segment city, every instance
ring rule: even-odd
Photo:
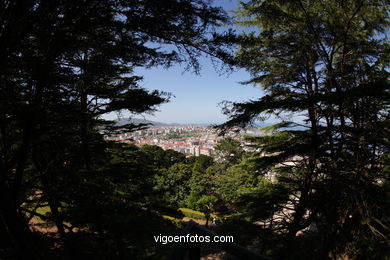
[[[213,156],[214,147],[225,137],[231,137],[240,142],[245,151],[253,151],[255,150],[248,141],[246,141],[244,137],[245,135],[256,136],[264,135],[264,132],[256,128],[248,128],[242,129],[239,133],[231,132],[228,133],[224,136],[220,136],[217,130],[212,127],[199,126],[193,125],[172,125],[167,126],[153,126],[149,128],[132,132],[117,134],[105,135],[103,139],[127,143],[133,143],[138,146],[147,145],[156,145],[166,150],[171,149],[182,153],[188,156],[195,156],[204,155]]]

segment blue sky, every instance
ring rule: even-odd
[[[217,104],[225,100],[234,101],[243,101],[258,98],[262,92],[258,87],[256,88],[239,84],[239,82],[248,79],[249,75],[245,71],[241,71],[229,74],[219,75],[214,69],[210,61],[206,59],[202,59],[202,69],[200,75],[195,75],[189,72],[183,74],[184,68],[179,66],[175,66],[169,69],[157,68],[147,70],[145,69],[138,69],[135,74],[144,75],[144,80],[142,86],[148,89],[155,89],[170,92],[174,95],[170,103],[164,104],[159,107],[160,111],[155,113],[154,117],[148,116],[144,116],[148,119],[161,122],[170,123],[222,123],[226,118],[221,111],[221,107]]]
[[[143,76],[144,80],[141,84],[142,87],[152,90],[155,89],[163,91],[170,92],[174,95],[169,103],[163,104],[158,108],[159,111],[154,113],[154,116],[148,115],[136,116],[138,119],[143,117],[150,120],[166,123],[223,123],[227,118],[221,113],[221,107],[217,104],[225,100],[232,101],[245,101],[251,99],[256,99],[263,94],[259,87],[253,87],[246,85],[242,85],[238,82],[247,80],[250,78],[248,73],[243,70],[228,74],[220,75],[213,67],[210,59],[204,58],[200,60],[202,67],[200,75],[196,75],[190,72],[184,72],[184,66],[176,65],[168,69],[158,67],[150,69],[137,68],[134,74]],[[238,1],[234,0],[215,0],[215,6],[220,4],[227,10],[234,10]],[[111,119],[115,119],[117,114],[112,114],[106,117]],[[123,112],[122,116],[126,118],[130,115]]]

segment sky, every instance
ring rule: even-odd
[[[137,118],[143,118],[164,123],[201,124],[217,124],[226,121],[227,117],[222,114],[221,106],[217,105],[223,101],[246,101],[259,98],[263,93],[260,88],[238,83],[250,79],[249,74],[243,70],[238,71],[221,75],[214,68],[210,59],[201,57],[200,61],[202,68],[199,75],[184,71],[185,64],[181,66],[177,64],[167,69],[160,67],[156,67],[151,69],[135,68],[135,75],[139,75],[145,77],[140,86],[150,90],[155,89],[172,93],[171,102],[160,105],[153,116],[146,114],[134,116]],[[238,1],[234,0],[215,0],[213,5],[221,5],[227,11],[235,9]],[[111,114],[106,117],[112,119],[117,119],[117,114]],[[121,116],[126,119],[129,115],[124,112]]]
[[[258,98],[262,92],[260,89],[245,85],[241,85],[239,82],[250,78],[246,71],[241,71],[229,74],[221,75],[215,71],[210,61],[206,59],[202,59],[202,69],[199,75],[195,75],[189,72],[183,72],[184,68],[179,66],[175,66],[169,69],[157,68],[148,70],[142,69],[137,70],[136,73],[144,76],[144,80],[141,85],[148,89],[156,89],[172,93],[174,95],[169,103],[163,104],[159,107],[160,111],[155,113],[154,117],[146,116],[147,119],[167,123],[221,123],[227,119],[222,113],[221,108],[218,104],[224,100],[233,101],[244,101]]]

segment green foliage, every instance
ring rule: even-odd
[[[213,28],[229,19],[221,9],[209,5],[208,1],[156,1],[152,0],[140,1],[2,1],[0,5],[0,46],[0,166],[1,170],[0,187],[0,248],[10,248],[18,259],[43,259],[34,248],[34,243],[29,237],[21,206],[37,192],[43,193],[40,200],[48,203],[52,213],[50,218],[58,227],[62,252],[66,252],[68,259],[91,258],[143,259],[159,258],[150,231],[166,224],[160,217],[154,217],[144,210],[157,200],[153,187],[157,171],[184,161],[184,156],[172,151],[161,151],[155,148],[140,150],[135,147],[104,142],[103,135],[115,132],[132,131],[146,126],[133,124],[116,126],[113,121],[104,120],[102,115],[113,112],[125,112],[130,114],[153,113],[160,104],[169,101],[170,94],[154,90],[148,90],[139,86],[142,78],[134,74],[134,68],[159,66],[168,67],[176,63],[184,63],[187,69],[199,73],[198,59],[204,52],[216,58],[229,58],[229,50],[224,47],[224,41],[231,33],[217,34]],[[78,250],[72,250],[72,246],[77,245],[77,237],[65,232],[64,220],[76,227],[85,227],[94,242]],[[96,256],[83,257],[82,253],[93,252],[96,247]],[[68,236],[76,239],[74,244]]]
[[[183,163],[176,163],[166,170],[162,169],[156,177],[156,184],[155,189],[163,193],[164,199],[160,202],[165,201],[170,205],[181,207],[186,205],[186,201],[187,197],[190,192],[190,187],[188,186],[188,182],[191,177],[192,171],[191,166]]]
[[[143,145],[140,150],[146,154],[148,163],[153,165],[158,169],[164,168],[168,168],[177,163],[184,162],[186,158],[185,159],[185,155],[179,152],[169,149],[164,151],[161,147],[152,145]]]
[[[197,201],[200,199],[201,195],[199,195],[199,194],[195,192],[192,192],[188,195],[187,200],[187,207],[191,209],[196,209],[197,207]]]
[[[238,211],[248,218],[252,221],[266,220],[272,218],[275,213],[282,210],[288,200],[288,191],[283,185],[271,183],[270,181],[266,180],[262,180],[256,187],[250,188],[243,188],[238,191],[237,201]]]
[[[290,126],[295,124],[292,122],[281,122],[279,123],[264,127],[261,128],[261,130],[267,133],[274,132],[282,128],[292,127]]]
[[[196,202],[196,209],[202,212],[206,215],[208,215],[212,212],[214,211],[214,206],[218,200],[219,199],[214,196],[211,195],[207,196],[203,196],[199,198]]]
[[[389,88],[388,75],[389,45],[384,35],[388,30],[389,2],[379,0],[357,1],[350,0],[302,1],[283,0],[245,1],[237,13],[241,24],[256,29],[249,33],[244,31],[238,42],[239,47],[234,63],[250,72],[252,77],[247,83],[261,85],[266,93],[261,99],[232,104],[231,109],[224,109],[230,119],[221,127],[244,126],[259,119],[301,116],[302,120],[278,123],[266,129],[272,135],[250,138],[262,152],[256,155],[243,153],[237,142],[230,138],[224,140],[216,147],[227,163],[219,164],[206,155],[187,159],[180,153],[151,146],[142,147],[104,142],[103,133],[132,131],[145,125],[114,126],[114,122],[101,119],[103,114],[124,111],[131,114],[150,113],[170,98],[170,94],[140,87],[141,78],[133,73],[136,67],[170,66],[175,63],[185,63],[187,69],[199,72],[198,58],[203,53],[224,59],[229,59],[230,33],[220,34],[211,29],[228,20],[223,11],[202,0],[138,1],[5,1],[1,4],[0,37],[0,257],[23,259],[45,259],[47,248],[40,255],[26,227],[25,218],[26,214],[43,213],[36,203],[45,203],[45,210],[50,209],[49,219],[55,223],[59,231],[59,254],[69,254],[68,258],[159,259],[168,252],[150,238],[157,233],[178,234],[178,220],[162,216],[152,208],[159,204],[184,205],[201,210],[206,221],[222,200],[237,217],[226,220],[226,228],[243,232],[258,232],[264,245],[276,236],[281,239],[269,251],[282,253],[276,258],[290,258],[297,254],[295,232],[316,222],[321,243],[315,251],[317,259],[345,255],[361,258],[388,257],[389,211]],[[292,211],[273,229],[266,231],[245,220],[274,219],[287,204]],[[277,173],[278,184],[267,182],[263,176],[267,173]],[[23,213],[23,206],[33,204],[33,212]],[[71,224],[67,233],[64,222]]]
[[[224,173],[214,176],[215,190],[221,197],[225,201],[227,205],[231,206],[235,204],[237,201],[240,190],[250,188],[256,187],[257,183],[262,179],[256,172],[256,166],[251,162],[247,160],[243,160],[238,164],[232,166],[227,169]]]
[[[214,147],[218,158],[219,160],[234,164],[235,163],[239,160],[243,152],[240,142],[230,137],[227,137],[220,141],[220,143]]]
[[[210,216],[216,216],[211,214],[215,211],[216,202],[217,203],[218,202],[218,198],[212,195],[199,195],[195,193],[192,192],[188,197],[187,205],[190,207],[199,211],[203,214],[201,215],[195,211],[189,210],[180,210],[184,213],[183,214],[189,217],[196,218],[198,218],[203,215],[202,219],[205,218],[206,222],[206,226],[208,226],[208,221],[209,223]]]
[[[205,172],[207,168],[213,164],[213,162],[214,162],[212,157],[204,155],[200,155],[196,157],[193,166],[193,172]]]
[[[390,238],[383,231],[389,229],[389,223],[380,209],[385,205],[377,196],[387,197],[379,187],[387,178],[383,173],[386,167],[380,156],[388,154],[389,148],[388,136],[389,128],[389,93],[388,71],[389,47],[387,39],[389,9],[387,1],[289,1],[267,0],[242,2],[237,14],[238,23],[250,28],[242,32],[236,57],[237,64],[251,73],[251,79],[244,83],[262,86],[265,95],[256,100],[238,103],[228,103],[224,110],[230,119],[220,126],[224,132],[231,127],[241,127],[273,116],[283,121],[264,130],[270,131],[269,136],[250,137],[261,152],[255,161],[259,172],[275,173],[281,187],[287,189],[291,214],[287,214],[279,227],[286,234],[278,258],[294,258],[290,251],[300,249],[294,246],[297,241],[296,232],[312,223],[317,223],[321,242],[316,249],[316,258],[335,257],[345,255],[365,258],[368,253],[358,249],[355,234],[371,245],[367,248],[382,250],[381,242]],[[250,201],[248,210],[265,207],[271,207],[286,199],[278,196],[272,202],[270,187],[262,187],[261,192],[249,188],[242,192],[243,204]],[[382,219],[381,224],[374,224],[369,236],[366,223],[375,223],[375,219]],[[257,196],[273,203],[256,202]]]
[[[212,174],[214,173],[207,172],[207,169],[211,166],[212,166],[214,162],[212,157],[204,155],[197,156],[193,164],[192,171],[192,175],[190,180],[189,181],[189,186],[192,194],[193,193],[194,193],[198,195],[205,195],[211,192],[212,190]]]

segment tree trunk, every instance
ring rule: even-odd
[[[206,220],[205,227],[209,228],[208,227],[209,219],[210,219],[210,215],[209,214],[205,214]]]
[[[4,182],[1,188],[0,203],[0,246],[3,248],[7,248],[10,250],[9,255],[17,258],[18,259],[26,259],[33,260],[40,259],[38,253],[34,250],[34,246],[31,237],[31,233],[26,222],[22,215],[20,215],[18,211],[14,206],[15,202],[12,198],[13,198],[13,193],[7,184]]]

